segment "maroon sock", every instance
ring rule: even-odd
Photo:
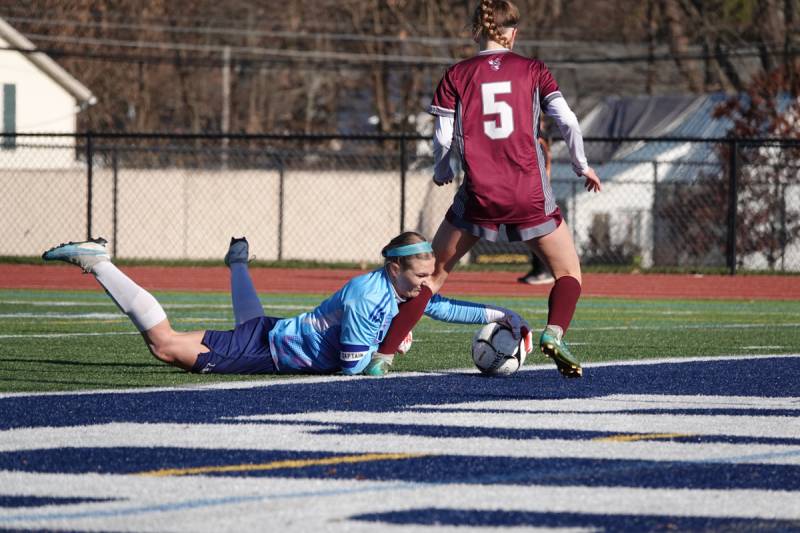
[[[429,287],[423,286],[419,295],[404,302],[399,305],[399,313],[394,317],[385,337],[378,349],[378,352],[387,355],[396,353],[400,344],[420,319],[425,309],[433,294]]]
[[[550,293],[548,305],[549,309],[548,316],[548,325],[559,325],[565,334],[574,315],[577,302],[581,293],[581,285],[576,278],[569,276],[565,276],[556,280],[554,285]]]

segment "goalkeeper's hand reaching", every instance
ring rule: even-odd
[[[376,376],[382,376],[388,373],[393,362],[394,355],[390,355],[382,354],[378,352],[374,352],[372,355],[372,359],[362,373],[365,375]],[[398,347],[398,354],[403,355],[409,351],[413,340],[412,332],[409,332],[408,334]]]
[[[393,362],[394,355],[387,355],[374,352],[370,363],[365,368],[362,373],[369,376],[382,376],[388,373]]]
[[[486,306],[486,312],[488,321],[502,324],[510,329],[515,339],[523,341],[523,347],[527,354],[531,352],[533,347],[531,329],[529,325],[520,315],[513,311],[505,308],[494,306]]]

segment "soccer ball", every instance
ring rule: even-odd
[[[524,363],[527,354],[524,344],[524,339],[514,339],[511,329],[502,324],[490,323],[481,328],[475,333],[472,344],[472,358],[477,368],[484,374],[496,376],[507,376],[516,372]]]

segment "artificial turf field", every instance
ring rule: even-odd
[[[127,318],[119,312],[107,296],[99,290],[78,292],[18,290],[0,290],[0,391],[50,391],[121,387],[140,387],[241,380],[242,376],[194,376],[169,368],[152,358]],[[634,300],[586,298],[582,299],[567,338],[582,361],[593,362],[656,358],[755,354],[788,354],[800,352],[800,301]],[[470,342],[475,326],[440,323],[424,317],[415,330],[415,342],[408,356],[396,358],[396,371],[427,371],[471,367]],[[228,294],[173,292],[155,292],[176,329],[230,329],[234,321]],[[290,316],[312,308],[323,299],[323,295],[277,295],[261,296],[268,316]],[[468,298],[474,301],[492,302],[516,310],[537,330],[546,318],[546,298]],[[529,362],[545,362],[536,353]],[[252,379],[272,379],[263,375]]]
[[[128,321],[100,291],[0,290],[0,530],[131,531],[507,531],[800,531],[800,301],[630,300],[587,297],[582,299],[567,339],[586,364],[582,380],[564,380],[547,360],[534,354],[524,370],[509,378],[483,378],[471,367],[469,348],[473,327],[423,320],[415,329],[415,343],[386,378],[327,376],[276,377],[190,376],[153,360]],[[233,319],[227,294],[154,291],[178,329],[229,328]],[[292,315],[314,306],[322,296],[276,294],[261,297],[268,315]],[[470,298],[515,308],[536,328],[546,317],[546,298]]]

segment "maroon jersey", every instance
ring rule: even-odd
[[[546,66],[540,61],[523,57],[507,50],[486,50],[474,57],[460,62],[450,67],[439,84],[429,110],[431,114],[455,118],[452,148],[460,154],[465,177],[463,185],[464,213],[457,214],[470,221],[493,223],[520,223],[533,222],[555,211],[556,206],[544,167],[545,160],[537,140],[540,114],[550,100],[561,95],[557,84]]]

